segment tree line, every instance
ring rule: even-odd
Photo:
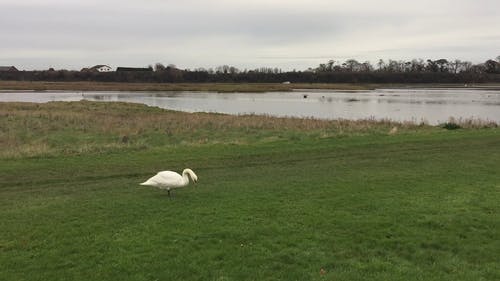
[[[500,55],[495,59],[497,60],[490,59],[483,63],[475,65],[468,61],[464,61],[457,59],[451,61],[444,59],[433,60],[429,59],[425,61],[422,59],[414,59],[410,61],[396,60],[391,60],[385,61],[381,59],[378,61],[375,68],[369,61],[359,62],[354,59],[350,59],[342,63],[332,60],[326,63],[320,64],[316,69],[309,69],[310,71],[319,72],[371,72],[402,73],[417,73],[421,72],[440,73],[451,73],[455,74],[462,73],[481,73],[500,74]]]
[[[52,69],[40,71],[26,71],[0,72],[0,80],[35,81],[87,81],[110,82],[144,82],[167,83],[201,83],[214,82],[251,83],[281,83],[287,81],[294,83],[467,83],[500,82],[500,55],[495,59],[490,59],[477,65],[467,61],[442,59],[434,60],[413,59],[408,61],[396,60],[379,60],[374,67],[369,61],[361,62],[354,59],[343,61],[330,60],[315,67],[300,71],[283,71],[278,68],[265,67],[254,69],[239,69],[233,66],[223,65],[213,68],[180,69],[172,64],[165,65],[159,62],[144,69],[148,71],[128,71],[106,72],[56,70]]]

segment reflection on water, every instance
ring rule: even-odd
[[[90,100],[95,101],[116,101],[141,103],[168,109],[192,112],[216,112],[232,114],[266,114],[278,116],[312,117],[328,119],[344,118],[349,119],[373,118],[380,119],[387,118],[399,121],[426,121],[432,124],[436,124],[447,121],[449,117],[462,118],[479,118],[500,122],[500,90],[470,89],[379,89],[372,91],[308,91],[257,93],[224,93],[202,92],[62,92],[55,91],[45,92],[0,92],[0,101],[17,101],[34,102]]]

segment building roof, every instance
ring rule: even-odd
[[[18,71],[18,69],[16,67],[12,66],[0,66],[0,71]]]
[[[97,69],[103,67],[107,67],[112,68],[107,65],[96,65],[90,68],[91,69]]]
[[[127,67],[117,67],[117,72],[126,71],[151,71],[154,69],[150,68],[143,68]]]

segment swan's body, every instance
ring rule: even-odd
[[[183,187],[189,185],[189,176],[194,183],[197,183],[198,178],[194,172],[190,169],[184,169],[181,175],[175,172],[171,171],[163,171],[159,172],[154,176],[150,178],[145,182],[144,182],[139,185],[144,185],[157,187],[161,189],[166,189],[168,192],[169,197],[170,195],[170,190],[173,189]]]

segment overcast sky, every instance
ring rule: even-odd
[[[210,67],[227,64],[243,68],[253,68],[264,66],[302,70],[332,59],[343,60],[350,58],[375,62],[379,59],[445,58],[452,59],[459,58],[478,63],[500,55],[500,0],[245,0],[36,0],[0,0],[0,65],[14,65],[21,69],[47,69],[48,67],[74,69],[100,64],[113,66],[145,66],[159,62],[176,65],[181,68]]]

